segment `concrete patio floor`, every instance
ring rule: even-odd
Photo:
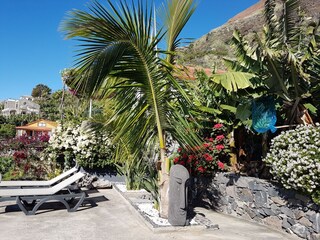
[[[45,209],[39,211],[37,215],[31,216],[26,216],[20,211],[15,202],[0,202],[0,240],[79,240],[86,239],[98,240],[102,239],[106,240],[162,240],[173,239],[178,240],[189,239],[206,240],[210,239],[223,240],[288,240],[301,239],[283,232],[279,232],[264,226],[235,218],[201,208],[194,209],[196,212],[200,212],[207,218],[220,226],[219,230],[186,227],[175,231],[153,231],[146,225],[144,220],[140,217],[138,212],[114,189],[108,189],[90,192],[86,206],[80,208],[76,213],[69,213],[63,208],[53,210],[48,208],[54,204],[47,205]]]

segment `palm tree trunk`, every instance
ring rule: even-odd
[[[160,210],[160,216],[163,218],[168,218],[169,198],[169,172],[167,171],[166,162],[166,152],[165,145],[160,147],[161,167],[159,176],[160,176],[159,182],[160,202],[159,200]],[[165,137],[163,133],[163,143],[165,143]]]

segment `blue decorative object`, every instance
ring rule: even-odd
[[[259,133],[264,133],[268,131],[269,130],[273,133],[277,130],[275,126],[277,120],[275,108],[275,105],[273,97],[269,96],[267,97],[262,97],[258,99],[253,102],[252,115],[252,126],[255,131]]]

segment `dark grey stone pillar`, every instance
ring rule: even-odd
[[[168,220],[171,225],[176,226],[183,226],[187,225],[187,187],[186,182],[190,177],[189,173],[185,167],[181,165],[175,165],[171,167],[170,172],[169,196],[169,205]]]

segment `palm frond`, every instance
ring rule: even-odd
[[[182,30],[196,9],[196,5],[194,0],[187,0],[183,1],[177,0],[166,0],[166,3],[162,7],[162,17],[164,22],[165,28],[164,27],[165,32],[165,36],[167,45],[166,50],[168,54],[167,57],[167,61],[172,64],[174,63],[174,56],[173,54],[179,45],[180,41],[179,36]]]

